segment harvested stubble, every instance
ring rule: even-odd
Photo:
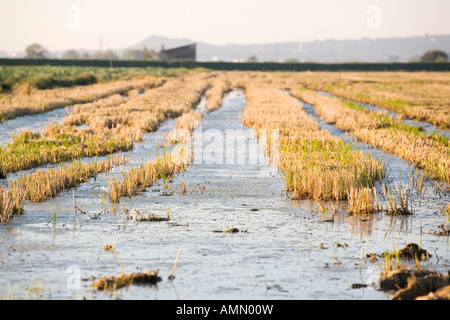
[[[389,215],[412,215],[412,200],[408,190],[400,190],[396,184],[396,192],[392,191],[386,185],[382,184],[382,190],[385,196],[388,205],[385,210]]]
[[[73,105],[70,110],[70,114],[69,114],[63,119],[62,124],[65,126],[79,126],[85,124],[91,124],[90,118],[98,111],[103,108],[107,108],[117,106],[124,102],[123,96],[119,94],[115,94],[108,97],[94,101],[94,102],[82,104]],[[130,95],[130,93],[127,94]]]
[[[179,117],[177,119],[175,126],[176,128],[181,129],[187,130],[191,132],[196,129],[199,125],[200,121],[202,121],[203,117],[203,113],[195,112],[196,111],[191,111],[187,113],[185,113]]]
[[[87,124],[94,130],[104,128],[113,128],[121,126],[132,128],[144,132],[152,132],[156,130],[161,123],[169,118],[174,118],[192,110],[206,89],[208,85],[204,75],[195,74],[167,81],[163,86],[146,91],[142,97],[135,94],[130,95],[128,100],[117,105],[112,101],[106,101],[102,104],[97,104],[94,109],[88,108],[74,108],[71,117],[70,123],[83,124]]]
[[[100,99],[116,94],[124,94],[133,89],[141,91],[150,88],[162,85],[164,81],[160,78],[152,77],[147,77],[143,79],[127,80],[112,82],[104,84],[98,84],[69,88],[62,88],[47,90],[38,90],[28,87],[24,90],[17,90],[11,94],[3,96],[0,100],[0,122],[15,118],[19,116],[35,114],[75,104],[91,102]]]
[[[108,277],[110,278],[103,277],[99,278],[95,283],[91,285],[94,289],[105,291],[113,291],[117,289],[135,284],[145,285],[146,284],[155,285],[162,279],[158,276],[159,270],[151,270],[141,273],[123,274],[116,277]]]
[[[133,146],[133,141],[140,139],[141,135],[129,128],[104,129],[93,131],[89,129],[80,129],[73,127],[66,127],[55,124],[51,124],[41,133],[34,133],[30,131],[23,131],[4,147],[0,147],[0,165],[1,169],[5,174],[38,167],[49,163],[56,164],[67,161],[72,161],[77,158],[107,155],[116,152],[130,150]]]
[[[308,116],[297,99],[290,97],[281,89],[274,86],[246,82],[244,86],[248,103],[242,119],[247,126],[255,128],[257,131],[271,129],[279,129],[279,166],[284,175],[287,191],[293,191],[294,199],[305,198],[311,198],[319,200],[338,200],[347,199],[351,188],[372,188],[376,180],[384,176],[384,165],[370,157],[365,156],[363,152],[354,150],[342,140],[333,136],[327,131],[320,129],[316,121]]]
[[[356,188],[350,188],[348,196],[348,211],[351,213],[356,213],[369,214],[377,212],[381,210],[379,206],[378,207],[378,202],[376,189],[375,186],[372,190],[369,188],[358,189]]]
[[[192,137],[192,133],[199,125],[203,118],[203,112],[190,111],[179,116],[175,125],[176,129],[172,130],[165,135],[166,141],[170,144],[180,142],[185,143],[190,141]],[[208,81],[210,88],[206,92],[206,110],[209,112],[219,109],[222,104],[224,94],[231,90],[231,84],[224,74],[220,74],[217,78],[216,75]]]
[[[225,74],[221,74],[216,77],[212,78],[209,83],[211,87],[206,93],[206,108],[208,112],[210,112],[219,109],[222,104],[222,100],[225,93],[229,92],[231,89],[231,83],[227,78]]]
[[[185,129],[180,129],[174,128],[176,129],[171,130],[168,132],[163,134],[164,138],[165,138],[167,143],[169,144],[186,143],[190,143],[192,140],[192,133],[189,131]]]
[[[382,113],[370,111],[352,104],[347,103],[341,99],[320,95],[319,93],[303,88],[294,88],[290,91],[292,95],[314,106],[318,115],[328,123],[335,124],[339,129],[351,132],[356,139],[362,142],[396,155],[401,158],[412,163],[418,168],[423,170],[433,178],[445,182],[450,183],[450,146],[447,138],[435,134],[431,135],[421,132],[416,128],[401,123],[400,120],[389,117]]]
[[[148,215],[147,216],[141,215],[135,218],[135,220],[140,222],[144,221],[151,222],[155,222],[170,221],[170,215],[168,215],[165,217],[161,216],[157,214],[152,213],[148,213]]]
[[[443,129],[450,129],[450,102],[448,98],[448,93],[450,89],[450,78],[449,73],[417,72],[348,72],[330,73],[315,72],[297,74],[297,77],[301,77],[301,81],[310,88],[329,92],[343,98],[370,104],[391,110],[405,117],[434,124],[436,126]]]
[[[7,189],[0,185],[0,222],[8,222],[12,215],[21,214],[23,211],[23,202],[24,204],[23,198],[20,194],[16,193],[12,190]]]
[[[8,188],[18,195],[22,195],[23,198],[32,202],[41,202],[56,196],[61,192],[87,181],[98,174],[110,171],[112,167],[128,163],[128,159],[122,156],[114,155],[105,161],[85,163],[80,161],[74,162],[72,164],[58,168],[53,168],[46,171],[40,170],[26,175],[22,175],[17,179],[11,181]]]
[[[178,117],[175,126],[176,128],[163,135],[168,143],[170,144],[181,143],[189,143],[192,139],[192,133],[200,124],[203,118],[203,113],[198,112],[192,111],[182,115]]]
[[[120,181],[116,178],[108,178],[108,192],[111,203],[118,203],[121,197],[132,197],[144,191],[146,187],[150,187],[160,178],[167,180],[173,178],[174,174],[185,170],[188,164],[192,159],[192,152],[188,145],[185,148],[181,147],[173,153],[166,154],[159,156],[156,160],[147,162],[139,167],[135,167],[129,170],[127,174],[124,174]]]

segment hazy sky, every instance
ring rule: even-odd
[[[121,0],[0,0],[0,50],[13,51],[23,51],[26,45],[35,42],[42,44],[49,50],[63,50],[71,48],[99,49],[101,35],[104,48],[122,48],[136,44],[151,35],[184,38],[217,44],[236,43],[240,44],[261,43],[271,43],[289,41],[307,41],[331,39],[358,39],[364,37],[397,37],[431,34],[450,34],[450,0],[268,0]]]

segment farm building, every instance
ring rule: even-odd
[[[186,60],[195,61],[196,59],[196,44],[193,44],[185,46],[170,49],[166,50],[163,47],[160,52],[160,59],[162,60],[171,62],[172,61]]]

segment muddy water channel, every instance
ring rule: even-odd
[[[195,131],[196,157],[194,163],[170,182],[171,192],[161,182],[133,199],[124,199],[113,207],[101,193],[109,176],[120,176],[132,166],[157,157],[156,147],[164,132],[173,128],[174,120],[168,121],[155,133],[146,134],[144,141],[127,154],[133,162],[89,182],[52,200],[39,204],[25,204],[26,214],[12,219],[10,223],[0,225],[0,293],[2,297],[35,297],[59,299],[108,299],[112,298],[133,299],[387,299],[388,295],[373,288],[351,289],[351,283],[371,283],[383,268],[381,259],[370,263],[366,257],[361,261],[361,253],[380,253],[401,247],[410,242],[418,243],[434,256],[423,265],[445,272],[450,260],[448,238],[430,235],[445,219],[439,208],[450,199],[436,195],[431,189],[423,196],[415,198],[415,212],[413,216],[392,218],[382,213],[363,217],[349,216],[343,208],[333,222],[323,222],[324,216],[312,201],[294,201],[284,193],[281,173],[265,161],[260,148],[255,149],[249,146],[258,146],[249,129],[242,125],[240,119],[246,100],[242,91],[233,91],[225,97],[222,108],[205,115],[202,125]],[[91,289],[92,277],[113,276],[158,268],[161,281],[155,286],[133,286],[107,293]],[[125,220],[125,213],[133,210],[146,214],[150,212],[164,216],[170,213],[170,220],[162,222],[140,222]],[[181,249],[173,280],[167,280],[180,247]],[[74,215],[73,194],[78,207],[87,213]],[[234,144],[226,143],[233,132],[239,137]],[[238,228],[236,233],[219,233],[214,231]],[[187,194],[180,193],[182,181],[186,184]],[[114,252],[101,249],[106,245],[114,246]],[[260,155],[254,162],[254,150]],[[390,174],[396,178],[396,168]]]

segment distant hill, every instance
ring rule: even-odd
[[[406,62],[419,59],[424,52],[431,49],[439,49],[450,53],[450,35],[426,35],[417,37],[372,39],[366,38],[355,40],[333,40],[306,42],[290,42],[242,45],[232,44],[222,46],[181,38],[177,39],[160,36],[151,36],[136,45],[120,50],[122,52],[127,49],[140,49],[144,47],[159,51],[162,45],[167,49],[197,42],[197,59],[201,61],[246,61],[250,56],[255,55],[259,61],[274,61],[283,62],[289,59],[295,59],[301,62]]]

